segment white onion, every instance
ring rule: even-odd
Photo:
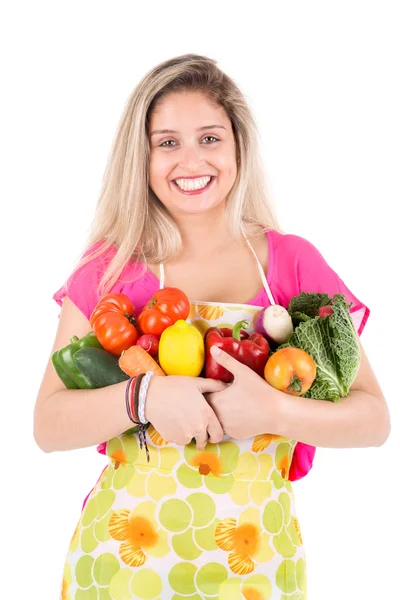
[[[257,315],[255,321],[255,330],[264,335],[268,340],[268,341],[279,345],[287,342],[293,332],[293,325],[292,320],[287,310],[283,307],[279,305],[272,305],[261,310]]]

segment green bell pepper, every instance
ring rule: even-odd
[[[80,349],[91,347],[103,349],[100,343],[97,339],[93,331],[91,331],[80,339],[75,336],[71,337],[69,345],[53,353],[52,360],[53,365],[58,375],[68,389],[96,389],[98,386],[86,375],[77,367],[74,358],[75,353]],[[126,435],[132,435],[138,432],[140,426],[135,426],[124,432]],[[148,424],[144,427],[147,429],[150,424]]]
[[[93,389],[96,387],[89,378],[80,371],[73,360],[74,353],[83,348],[92,347],[103,348],[95,335],[93,331],[91,331],[80,339],[76,336],[70,337],[70,344],[59,350],[54,352],[52,356],[52,363],[58,375],[68,389]]]

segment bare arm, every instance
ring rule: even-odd
[[[67,345],[74,334],[80,338],[90,330],[90,323],[77,307],[69,299],[65,298],[54,343],[41,384],[36,401],[34,413],[34,438],[39,447],[45,452],[74,449],[96,445],[119,435],[134,426],[126,413],[125,397],[126,381],[103,388],[87,390],[67,390],[55,371],[51,361],[51,356],[54,351]],[[208,438],[215,443],[222,439],[223,432],[216,416],[205,400],[203,393],[223,390],[227,386],[222,382],[198,377],[154,376],[150,381],[146,404],[148,411],[147,417],[161,435],[170,441],[182,445],[189,443],[192,438],[196,438],[198,449],[205,448]]]
[[[291,396],[274,388],[253,371],[224,352],[213,358],[235,375],[234,382],[224,391],[207,395],[208,400],[216,413],[226,433],[236,439],[242,439],[265,433],[273,433],[316,446],[338,448],[380,446],[385,442],[390,432],[390,416],[384,396],[363,348],[360,343],[361,355],[361,364],[348,396],[335,403],[328,401]]]
[[[39,447],[45,452],[81,448],[95,445],[118,435],[133,426],[126,412],[125,403],[125,382],[120,383],[104,388],[93,390],[67,390],[55,371],[51,361],[51,356],[54,351],[67,345],[73,335],[81,337],[91,330],[89,322],[81,312],[69,299],[65,298],[61,311],[58,328],[53,346],[40,387],[36,401],[34,413],[34,438]]]
[[[313,399],[290,396],[277,390],[273,392],[280,407],[278,419],[279,424],[277,433],[316,446],[338,448],[380,446],[385,442],[389,435],[391,427],[388,407],[382,391],[363,348],[360,344],[362,358],[360,368],[347,396],[336,403]]]

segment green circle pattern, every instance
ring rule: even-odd
[[[112,490],[107,489],[102,491],[102,489],[88,499],[83,510],[80,521],[79,526],[81,530],[80,535],[80,546],[85,553],[93,552],[97,547],[100,542],[105,542],[109,540],[108,524],[112,514],[111,508],[117,494]]]
[[[194,492],[187,497],[185,501],[178,499],[168,499],[162,503],[159,513],[159,520],[162,526],[168,531],[172,533],[172,547],[179,558],[189,561],[197,559],[201,555],[203,551],[210,551],[218,549],[215,539],[215,530],[219,520],[215,518],[216,508],[214,500],[207,494],[200,492]]]
[[[296,593],[295,598],[301,600],[305,599],[305,583],[306,579],[305,570],[305,560],[301,558],[296,561],[290,560],[283,560],[279,566],[276,573],[276,583],[279,589],[286,594],[292,595]],[[293,597],[294,596],[288,596],[288,598]],[[284,598],[287,596],[281,596]]]
[[[267,503],[264,509],[262,518],[263,524],[267,532],[272,535],[272,542],[278,554],[285,558],[290,558],[294,557],[297,551],[297,547],[301,546],[301,542],[296,525],[295,517],[291,515],[291,500],[289,495],[285,492],[281,492],[277,500],[272,500]]]
[[[290,443],[278,443],[273,456],[275,465],[268,475],[276,490],[274,497],[260,506],[261,526],[270,537],[270,546],[283,559],[269,581],[265,574],[249,573],[240,576],[220,562],[212,561],[202,565],[196,562],[204,552],[216,552],[216,559],[220,550],[215,540],[215,531],[219,522],[216,503],[222,502],[221,495],[229,493],[233,483],[241,447],[231,442],[218,445],[207,444],[207,452],[221,460],[222,470],[218,476],[201,474],[201,470],[190,465],[192,458],[198,453],[193,443],[185,447],[185,460],[181,460],[169,475],[189,491],[187,497],[174,497],[172,488],[166,490],[164,500],[160,500],[154,517],[168,537],[170,547],[181,560],[169,570],[168,581],[173,591],[173,600],[185,600],[217,599],[220,590],[230,590],[229,582],[240,586],[241,594],[272,594],[271,583],[273,578],[282,595],[280,600],[305,600],[305,560],[295,558],[297,550],[302,544],[297,519],[291,513],[292,506],[291,483],[282,477],[279,468],[290,454]],[[139,453],[137,441],[134,436],[123,435],[108,442],[108,454],[115,456],[98,487],[85,504],[77,530],[78,552],[83,551],[75,566],[75,577],[78,588],[74,597],[78,600],[162,600],[164,592],[160,575],[154,568],[154,562],[128,568],[117,555],[107,552],[98,556],[92,555],[100,543],[111,540],[108,528],[117,491],[127,487],[136,469],[134,463]],[[209,457],[210,468],[218,462]],[[239,515],[234,511],[230,517],[239,520]],[[65,579],[69,587],[72,581],[69,574]],[[161,470],[158,477],[167,476]]]
[[[120,565],[118,559],[112,553],[105,553],[100,555],[95,559],[90,555],[84,555],[78,560],[75,569],[76,582],[79,587],[76,593],[76,598],[86,599],[111,600],[109,593],[109,586],[114,576],[120,569]]]

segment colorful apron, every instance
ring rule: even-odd
[[[87,500],[72,538],[66,560],[62,585],[62,600],[297,600],[306,600],[306,564],[292,488],[288,475],[296,441],[267,433],[247,440],[234,440],[225,435],[219,444],[208,443],[204,451],[198,451],[194,442],[182,447],[166,442],[151,425],[146,434],[151,462],[146,461],[145,449],[140,449],[137,435],[121,435],[106,442],[106,451],[109,461]],[[246,318],[252,324],[247,333],[254,332],[254,319],[261,306],[193,301],[188,320],[203,333],[210,326],[230,327]],[[261,265],[250,243],[246,240],[256,258],[262,280],[271,303],[275,304]],[[161,264],[160,287],[164,287],[164,270]]]

